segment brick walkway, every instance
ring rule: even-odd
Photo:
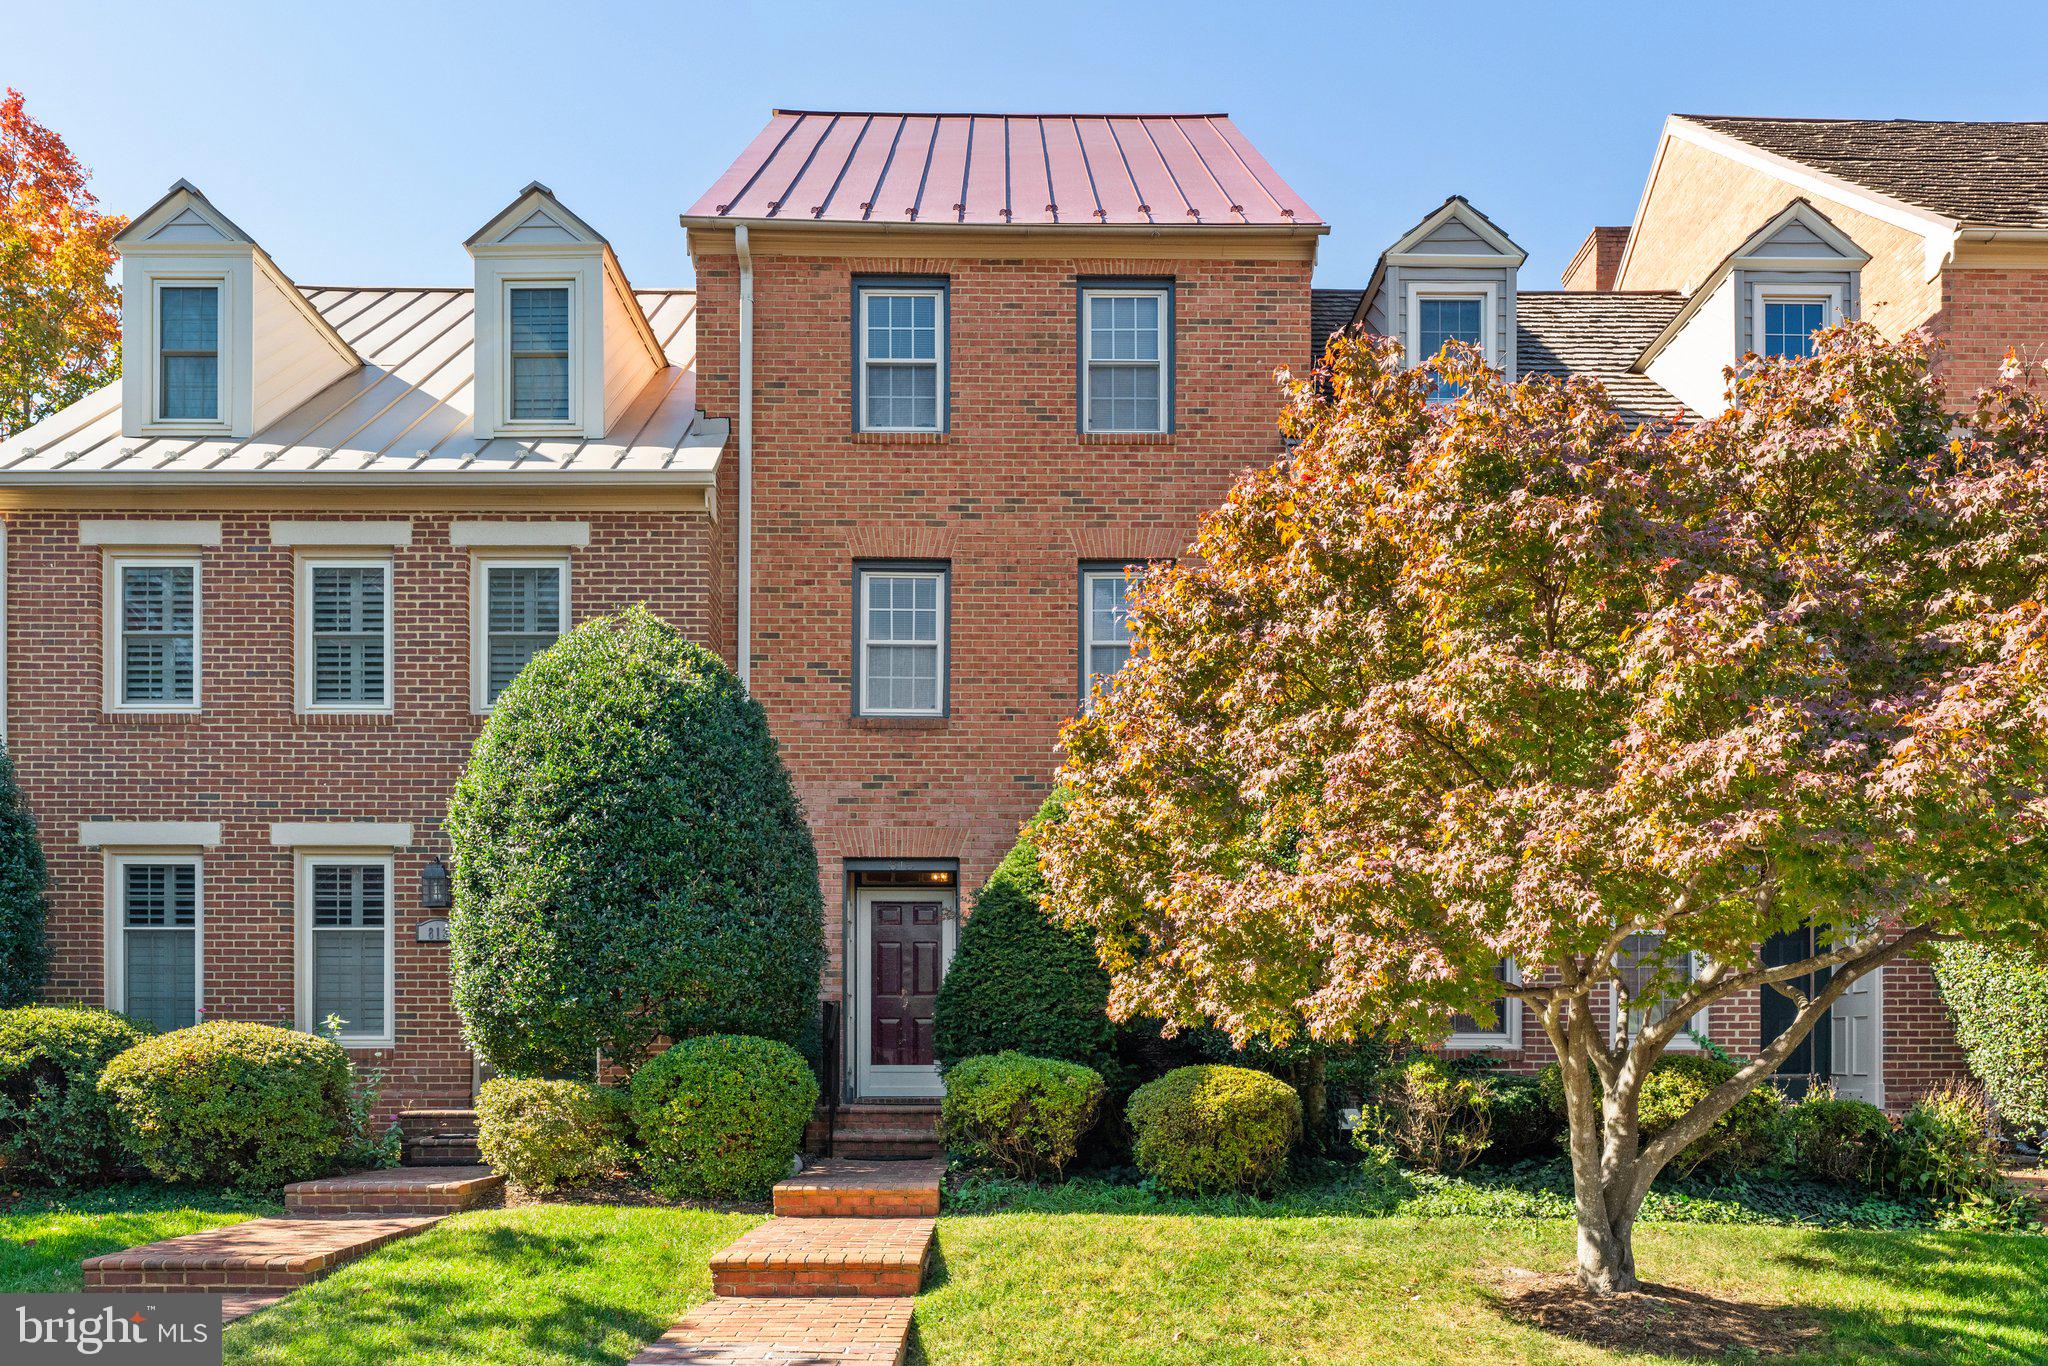
[[[935,1160],[906,1161],[829,1160],[775,1187],[775,1218],[756,1227],[710,1260],[716,1299],[693,1310],[634,1360],[636,1366],[738,1366],[742,1363],[815,1363],[819,1366],[900,1366],[905,1359],[915,1297],[930,1256],[943,1164]]]

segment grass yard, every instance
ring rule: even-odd
[[[915,1348],[928,1363],[1216,1363],[1509,1360],[1538,1362],[1649,1361],[1666,1357],[1610,1352],[1510,1320],[1498,1304],[1512,1271],[1563,1272],[1571,1265],[1571,1233],[1562,1222],[1529,1219],[1101,1214],[1008,1212],[942,1218],[939,1227],[940,1264],[917,1304]],[[2018,1363],[2048,1362],[2048,1237],[1667,1224],[1638,1231],[1643,1277],[1734,1300],[1791,1302],[1807,1308],[1826,1338],[1809,1359]]]
[[[237,1325],[225,1337],[225,1361],[244,1366],[386,1366],[390,1363],[502,1363],[522,1366],[623,1361],[666,1330],[680,1310],[710,1297],[708,1257],[761,1219],[756,1215],[657,1207],[545,1205],[459,1215],[418,1236],[391,1245]]]
[[[81,1260],[96,1255],[280,1212],[282,1208],[272,1199],[157,1186],[132,1186],[58,1195],[38,1193],[0,1204],[0,1293],[76,1292],[82,1288]]]

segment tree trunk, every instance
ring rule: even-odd
[[[1639,1287],[1632,1241],[1633,1227],[1643,1196],[1636,1183],[1639,1174],[1637,1104],[1640,1084],[1632,1083],[1603,1096],[1593,1074],[1587,1037],[1591,1025],[1565,1029],[1561,1068],[1569,1126],[1577,1228],[1578,1280],[1583,1288],[1601,1295],[1629,1291]]]

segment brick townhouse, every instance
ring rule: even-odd
[[[1957,379],[1984,373],[1994,336],[2033,344],[2048,248],[1992,217],[2040,188],[1986,189],[1979,146],[2048,147],[2041,126],[1819,124],[1805,164],[1780,121],[1672,119],[1634,225],[1594,230],[1560,293],[1520,290],[1521,248],[1466,200],[1452,197],[1385,252],[1364,289],[1310,289],[1322,221],[1224,116],[972,116],[781,112],[682,218],[696,289],[636,289],[599,232],[535,184],[470,237],[471,279],[444,289],[301,286],[198,189],[181,182],[121,235],[126,378],[1,443],[0,716],[52,863],[53,998],[101,1001],[168,1027],[211,1015],[315,1026],[340,1016],[346,1043],[387,1067],[399,1106],[465,1106],[477,1074],[447,997],[442,816],[448,792],[496,692],[529,656],[573,623],[641,601],[733,661],[767,710],[815,829],[832,951],[824,995],[840,1005],[843,1100],[898,1115],[932,1096],[931,1002],[971,896],[1049,787],[1059,726],[1128,655],[1120,603],[1133,572],[1176,555],[1237,472],[1280,455],[1272,374],[1353,321],[1428,353],[1453,335],[1480,343],[1510,372],[1591,373],[1645,420],[1714,406],[1703,377],[1746,349],[1793,348],[1832,317],[1860,313],[1898,330],[1931,320],[1953,339]],[[1804,1069],[1896,1106],[1956,1062],[1925,968],[1905,964],[1848,1007]],[[1539,1057],[1514,1014],[1453,1041]],[[1753,1047],[1756,1002],[1716,1010],[1714,1035]],[[1912,174],[1868,188],[1885,146]],[[1930,147],[1951,149],[1948,180],[1930,170]]]

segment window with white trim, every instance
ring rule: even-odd
[[[304,858],[301,875],[305,1028],[325,1033],[330,1019],[340,1020],[334,1036],[346,1042],[377,1043],[391,1040],[392,973],[391,859],[338,856]]]
[[[560,559],[479,558],[476,563],[475,676],[479,709],[488,709],[528,662],[568,630],[568,563]]]
[[[947,292],[943,284],[857,283],[858,320],[857,397],[860,430],[880,432],[936,432],[944,429],[947,404]]]
[[[876,566],[857,569],[857,683],[856,714],[874,716],[939,716],[945,714],[948,618],[947,570],[942,567]]]
[[[1663,951],[1664,935],[1660,930],[1628,935],[1617,954],[1618,987],[1617,1023],[1626,1027],[1629,1039],[1667,1018],[1676,1002],[1658,988],[1692,982],[1700,968],[1696,954],[1687,953],[1674,959]],[[1701,1009],[1688,1024],[1687,1029],[1673,1037],[1668,1047],[1679,1050],[1694,1050],[1700,1046],[1690,1033],[1706,1034],[1709,1011]]]
[[[168,422],[215,422],[221,420],[220,385],[220,287],[212,284],[160,283],[156,285],[157,338],[157,420]]]
[[[1085,432],[1154,433],[1170,430],[1172,386],[1172,291],[1167,285],[1086,285],[1080,290],[1082,366],[1081,423]]]
[[[1132,654],[1128,598],[1142,574],[1142,568],[1134,566],[1084,568],[1081,575],[1082,708],[1092,711],[1098,686],[1106,693]]]
[[[110,586],[115,598],[111,621],[115,634],[109,660],[112,671],[111,703],[117,709],[176,710],[197,708],[199,693],[199,563],[196,558],[140,557],[112,559],[109,568]]]
[[[568,422],[571,416],[570,379],[571,289],[566,283],[508,286],[505,318],[508,342],[507,411],[511,423]]]
[[[1803,358],[1813,354],[1815,334],[1836,322],[1837,296],[1832,292],[1807,293],[1794,290],[1781,291],[1759,287],[1755,304],[1759,354],[1766,357]]]
[[[355,712],[388,710],[391,706],[392,597],[390,560],[306,558],[301,560],[302,701],[306,710]]]
[[[201,872],[198,858],[136,857],[111,859],[110,872],[114,885],[115,963],[109,979],[119,984],[109,1003],[119,1012],[162,1031],[185,1028],[198,1022],[201,973]]]
[[[1493,363],[1493,318],[1496,294],[1490,286],[1469,286],[1413,284],[1409,291],[1408,362],[1412,368],[1436,359],[1448,343],[1457,342],[1477,348],[1489,363]],[[1444,402],[1457,397],[1463,387],[1440,380],[1430,396],[1431,402]]]
[[[1521,1001],[1504,993],[1489,1002],[1493,1022],[1489,1025],[1476,1015],[1459,1013],[1453,1017],[1449,1046],[1455,1048],[1499,1048],[1518,1051],[1522,1045]],[[1501,959],[1496,967],[1496,976],[1503,984],[1518,984],[1520,980],[1518,967],[1512,959]]]

